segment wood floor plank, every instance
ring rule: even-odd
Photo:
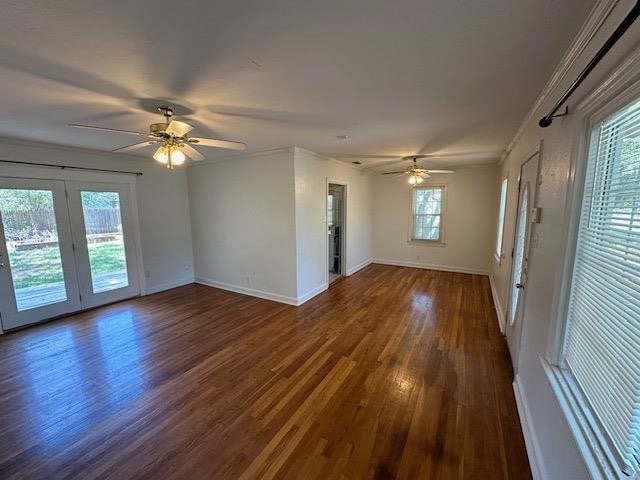
[[[498,330],[487,277],[380,265],[371,265],[297,308],[195,284],[81,313],[0,337],[0,478],[54,479],[127,478],[306,479],[531,479],[511,384],[512,371],[505,341]]]

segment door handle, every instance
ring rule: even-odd
[[[524,289],[525,287],[525,285],[520,283],[518,283],[514,286],[516,286],[516,288],[520,289]]]

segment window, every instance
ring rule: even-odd
[[[640,450],[640,102],[636,102],[597,124],[592,131],[586,168],[584,189],[567,310],[567,325],[562,366],[573,392],[586,406],[590,428],[595,432],[604,451],[608,451],[609,460],[628,474],[638,471]]]
[[[443,216],[444,186],[431,186],[427,187],[413,188],[412,215],[413,220],[411,238],[412,240],[442,242]]]
[[[503,249],[503,240],[504,226],[506,206],[507,194],[508,182],[508,178],[506,178],[501,182],[500,198],[498,220],[496,243],[496,248],[495,252],[496,258],[500,261],[502,257]]]

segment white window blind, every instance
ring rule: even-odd
[[[412,240],[442,241],[442,207],[444,187],[440,186],[435,186],[431,187],[421,187],[413,189],[413,219]]]
[[[564,353],[565,365],[575,381],[577,391],[593,417],[592,426],[606,442],[618,465],[628,474],[637,470],[640,441],[640,101],[609,117],[594,128],[591,137],[568,308],[567,331]]]
[[[507,195],[508,180],[506,177],[501,184],[498,223],[496,243],[496,249],[495,253],[498,258],[501,258],[502,254],[503,239],[506,205]]]

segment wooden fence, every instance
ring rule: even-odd
[[[57,230],[54,211],[50,209],[36,209],[28,211],[2,211],[1,214],[6,240],[17,245],[24,245],[45,242],[57,238]],[[120,212],[119,208],[90,208],[84,210],[84,217],[86,233],[90,235],[121,233],[122,229]]]

